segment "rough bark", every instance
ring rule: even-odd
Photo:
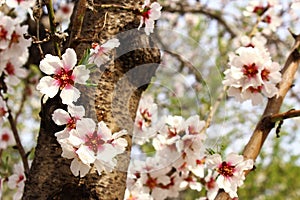
[[[140,97],[142,93],[146,88],[157,67],[160,60],[160,55],[159,50],[155,48],[151,38],[148,37],[141,31],[134,30],[129,32],[123,32],[137,27],[139,23],[139,19],[134,13],[134,9],[138,8],[143,1],[126,0],[122,1],[117,0],[113,1],[104,0],[100,1],[94,1],[94,5],[93,9],[87,8],[87,0],[80,0],[76,2],[70,26],[70,38],[65,47],[73,47],[81,58],[85,49],[90,48],[91,42],[97,42],[102,43],[113,37],[117,37],[121,43],[120,47],[114,53],[110,62],[104,67],[92,74],[92,81],[98,84],[97,88],[91,87],[80,87],[82,94],[79,104],[84,104],[87,111],[87,117],[91,117],[99,121],[104,120],[113,132],[123,129],[127,129],[130,136],[133,128],[133,122]],[[122,155],[118,157],[118,163],[116,169],[111,173],[104,173],[100,176],[96,173],[94,169],[84,178],[74,177],[70,171],[70,161],[61,157],[61,149],[55,138],[54,133],[63,128],[55,125],[51,119],[51,115],[56,108],[67,108],[61,102],[58,96],[52,99],[48,99],[46,103],[42,105],[41,115],[41,126],[33,163],[27,179],[23,199],[103,199],[101,200],[123,199],[124,192],[126,184],[126,172],[129,162],[129,158],[131,143],[131,136],[127,137],[129,144],[127,151]],[[114,8],[99,8],[100,4],[115,4]],[[121,6],[133,8],[133,10],[115,8]]]

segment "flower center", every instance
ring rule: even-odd
[[[145,184],[147,184],[145,185],[151,189],[151,190],[155,188],[158,184],[157,183],[157,178],[153,178],[149,175],[148,174],[148,178]]]
[[[270,15],[267,15],[263,20],[263,22],[270,24],[272,21],[272,19]]]
[[[9,46],[10,48],[12,44],[15,43],[19,43],[19,41],[20,35],[15,32],[13,32],[12,36],[11,34],[11,38]]]
[[[194,135],[198,134],[197,130],[196,129],[193,125],[192,125],[188,126],[188,128],[189,134]]]
[[[6,71],[8,75],[14,75],[15,74],[15,70],[14,65],[10,62],[9,61],[6,65],[5,70]]]
[[[255,88],[256,87],[250,86],[249,89],[251,93],[260,93],[262,89],[262,86],[259,86]]]
[[[61,9],[64,14],[66,14],[70,13],[70,8],[66,5],[61,8]]]
[[[97,151],[101,149],[103,144],[105,143],[102,139],[97,133],[96,130],[93,134],[87,135],[86,136],[86,140],[85,145],[87,145],[90,149],[94,151],[95,155],[97,152]]]
[[[6,113],[7,111],[3,108],[5,107],[0,107],[0,117],[3,117]]]
[[[150,112],[149,113],[148,109],[142,110],[141,108],[140,112],[144,120],[147,127],[151,126],[151,121],[152,123],[151,116],[152,116]]]
[[[73,70],[68,71],[64,71],[66,70],[62,68],[61,69],[58,73],[54,75],[54,79],[56,79],[57,80],[60,87],[60,89],[62,89],[68,86],[73,85],[74,85],[74,78],[73,74],[72,76]]]
[[[245,65],[243,66],[243,70],[244,76],[245,74],[248,78],[252,78],[255,77],[258,72],[258,66],[255,65],[255,63],[251,63],[253,64]]]
[[[4,133],[1,138],[2,141],[8,142],[10,138],[9,134],[5,133]]]
[[[71,117],[68,121],[67,125],[66,126],[68,129],[69,130],[75,129],[76,127],[76,123],[77,119],[75,117]]]
[[[224,161],[225,162],[222,162],[217,170],[218,172],[219,173],[224,176],[226,177],[230,177],[233,176],[234,170],[235,172],[235,167]]]
[[[257,14],[258,16],[262,16],[264,12],[268,9],[268,7],[258,6],[254,7],[254,8],[252,12]]]
[[[177,131],[176,128],[168,128],[168,138],[171,138],[176,136],[177,135]]]
[[[145,7],[141,14],[144,20],[145,22],[145,20],[150,18],[150,16],[151,10],[149,6],[145,6]]]
[[[263,71],[262,69],[261,76],[264,81],[269,81],[269,77],[268,79],[270,72],[270,71],[266,69],[264,69]]]
[[[1,24],[0,26],[0,42],[2,40],[6,40],[7,34],[8,33],[6,29],[4,29],[4,28]]]
[[[212,176],[210,179],[206,184],[206,185],[209,190],[215,188],[216,184],[215,180]]]

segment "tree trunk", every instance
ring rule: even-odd
[[[152,39],[144,34],[143,30],[137,31],[132,29],[137,27],[139,23],[139,18],[135,13],[137,8],[141,8],[143,1],[127,0],[122,1],[116,0],[110,0],[94,1],[94,5],[88,5],[87,0],[80,0],[76,2],[69,30],[70,37],[65,47],[69,47],[74,48],[77,53],[78,57],[82,57],[84,50],[90,47],[92,42],[96,42],[103,43],[107,40],[114,37],[119,39],[121,44],[117,49],[108,64],[91,75],[91,81],[97,83],[98,87],[80,87],[82,97],[76,105],[84,104],[86,111],[86,117],[90,117],[99,121],[103,120],[110,128],[114,132],[125,128],[129,134],[127,138],[129,145],[127,151],[122,155],[118,157],[118,163],[115,169],[112,173],[103,173],[100,177],[94,169],[84,178],[74,177],[70,170],[70,160],[61,157],[61,149],[55,138],[54,133],[63,129],[54,124],[51,118],[53,111],[58,108],[67,108],[62,103],[58,96],[48,100],[42,106],[40,114],[41,120],[40,130],[35,155],[30,172],[27,177],[23,199],[100,199],[102,200],[123,199],[126,183],[127,170],[130,159],[131,138],[136,110],[142,93],[147,87],[160,61],[160,53],[153,43]],[[114,6],[99,6],[108,4]],[[124,32],[128,30],[132,31]]]

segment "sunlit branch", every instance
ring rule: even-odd
[[[300,63],[300,51],[299,53],[300,45],[300,35],[291,34],[295,38],[295,43],[289,56],[286,61],[284,67],[281,72],[282,74],[282,81],[278,85],[278,95],[268,100],[268,102],[263,114],[254,131],[248,143],[244,149],[243,155],[245,159],[251,159],[255,160],[259,154],[264,143],[271,130],[274,128],[275,124],[271,119],[271,118],[266,116],[271,116],[279,113],[280,108],[287,93],[290,89],[293,83],[294,78]],[[215,199],[218,200],[224,200],[231,199],[226,192],[220,192]],[[246,175],[250,172],[247,170]]]
[[[178,13],[183,14],[188,13],[203,14],[207,16],[212,19],[217,20],[220,24],[224,26],[224,28],[228,31],[232,38],[236,37],[237,33],[234,31],[232,27],[230,27],[228,23],[223,19],[222,14],[220,11],[210,9],[203,7],[204,6],[200,4],[190,5],[178,5],[175,7],[171,7],[169,4],[163,3],[160,5],[163,7],[163,11],[165,12]]]
[[[300,117],[300,110],[289,110],[289,111],[282,113],[274,114],[270,116],[268,116],[270,121],[273,122],[281,121],[282,120],[291,118]]]

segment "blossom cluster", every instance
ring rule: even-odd
[[[259,104],[263,102],[263,96],[270,98],[278,94],[278,89],[276,86],[281,80],[281,72],[280,74],[281,66],[276,62],[272,62],[271,58],[267,50],[254,46],[250,46],[248,47],[241,47],[236,50],[236,54],[229,56],[229,66],[231,67],[224,72],[225,76],[223,83],[224,85],[229,86],[228,95],[234,97],[241,102],[250,99],[253,105]]]
[[[250,1],[248,6],[247,6],[245,11],[243,12],[244,16],[249,17],[255,16],[258,17],[259,25],[262,29],[263,27],[262,33],[269,35],[273,32],[275,32],[280,25],[282,24],[282,20],[279,16],[279,12],[282,8],[283,7],[279,4],[278,0],[267,0],[267,2],[254,0]]]
[[[12,93],[12,86],[16,85],[20,82],[20,78],[23,78],[27,76],[27,71],[22,67],[26,62],[29,55],[28,48],[31,44],[31,39],[25,39],[23,34],[27,33],[28,26],[26,25],[21,26],[21,20],[17,18],[14,19],[9,16],[5,15],[4,13],[0,12],[0,55],[1,59],[0,60],[0,75],[4,73],[4,80],[8,88],[8,92]]]
[[[200,120],[198,115],[192,116],[185,120],[182,116],[167,116],[157,117],[158,107],[150,96],[146,96],[141,99],[137,112],[135,123],[133,139],[134,143],[140,145],[151,145],[154,152],[149,152],[152,156],[140,158],[132,158],[129,169],[126,195],[125,199],[162,200],[171,197],[177,197],[180,191],[189,188],[196,191],[207,190],[207,199],[214,199],[219,189],[224,189],[232,198],[237,196],[237,188],[243,184],[244,176],[244,170],[252,169],[253,165],[253,160],[244,160],[243,157],[233,153],[228,156],[227,160],[222,162],[220,154],[206,155],[204,145],[206,137],[204,132],[205,122]]]

